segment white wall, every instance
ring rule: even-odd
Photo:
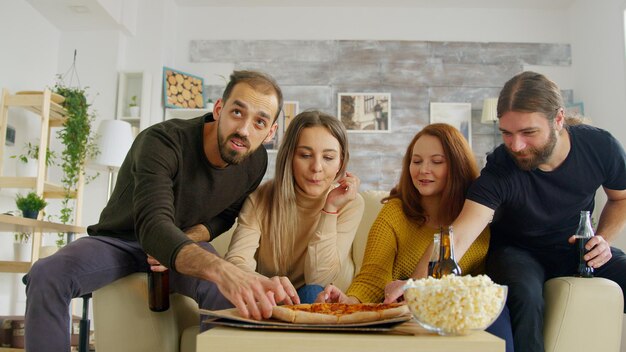
[[[574,89],[575,99],[584,102],[585,114],[590,117],[595,125],[608,130],[626,146],[626,82],[624,28],[624,11],[626,4],[625,0],[606,0],[601,2],[576,1],[569,12],[569,26],[571,34],[572,54],[573,58],[572,70],[576,84]],[[614,243],[618,248],[626,249],[626,231],[622,231],[621,235]],[[597,199],[598,207],[603,206],[605,199],[603,192],[599,192]]]
[[[225,64],[189,63],[189,41],[197,39],[218,40],[243,39],[280,39],[323,40],[327,39],[380,40],[470,41],[485,42],[532,42],[565,43],[569,41],[567,28],[552,20],[562,13],[552,10],[471,9],[447,9],[404,7],[239,7],[188,7],[179,9],[178,27],[186,30],[179,31],[176,43],[176,68],[202,76],[210,83],[220,83],[219,75],[227,77],[232,71],[232,66]]]
[[[23,90],[40,90],[53,85],[58,64],[59,48],[61,33],[41,17],[39,13],[33,10],[30,5],[22,1],[7,1],[2,3],[0,13],[0,31],[3,35],[0,44],[2,55],[0,55],[0,87],[7,88],[12,92]],[[18,110],[10,115],[9,124],[16,128],[16,142],[14,147],[6,147],[4,156],[3,175],[14,176],[15,160],[7,158],[11,155],[19,154],[25,142],[38,140],[40,122],[36,116]],[[20,283],[21,274],[0,273],[0,315],[15,314],[21,314],[25,307],[24,285]],[[0,260],[13,260],[13,234],[3,232],[0,236]],[[5,190],[0,191],[0,212],[16,209],[14,199],[16,190]]]
[[[119,36],[116,31],[82,32],[60,32],[27,3],[22,1],[6,1],[0,5],[0,32],[4,33],[1,45],[3,54],[0,58],[0,86],[13,92],[23,90],[40,90],[54,85],[57,74],[66,72],[72,64],[74,49],[78,51],[76,68],[82,87],[88,87],[89,100],[101,118],[113,118],[114,114]],[[11,155],[18,154],[25,142],[38,140],[40,123],[36,116],[16,109],[10,113],[9,123],[17,129],[15,146],[6,148],[3,165],[3,175],[14,176],[15,160],[7,158]],[[24,314],[24,285],[18,280],[23,275],[0,273],[0,315],[15,314]],[[83,223],[88,224],[96,222],[106,197],[106,175],[86,186],[85,195]],[[0,260],[13,260],[13,235],[3,233],[0,237]],[[15,209],[14,198],[16,190],[3,189],[0,193],[0,212]],[[53,200],[47,209],[49,214],[58,214],[59,202]],[[62,148],[58,142],[53,140],[50,147],[59,153]],[[56,234],[45,237],[45,244],[53,244]],[[53,169],[49,177],[55,179],[55,173]]]

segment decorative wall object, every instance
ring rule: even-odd
[[[338,93],[338,111],[337,115],[343,123],[348,132],[390,132],[390,105],[391,95],[388,93]]]
[[[472,144],[471,136],[472,128],[472,124],[471,103],[430,103],[430,123],[446,123],[455,127],[464,135],[470,145]]]
[[[290,123],[293,119],[299,112],[299,105],[298,101],[284,101],[283,106],[282,130],[281,137],[285,133]]]
[[[566,104],[565,111],[566,109],[566,116],[579,117],[584,117],[584,103],[582,102],[575,102],[577,103],[572,103]]]
[[[163,96],[165,107],[172,108],[203,108],[205,100],[203,94],[204,87],[203,78],[166,67],[163,67],[163,80],[164,94]]]
[[[299,103],[296,101],[284,101],[280,116],[277,119],[278,126],[275,134],[271,141],[263,144],[267,151],[271,153],[277,151],[280,143],[287,128],[291,120],[298,114],[299,110]]]

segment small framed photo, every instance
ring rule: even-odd
[[[390,93],[338,93],[338,116],[346,128],[348,132],[391,132],[391,118]]]
[[[583,117],[584,115],[584,103],[582,102],[578,102],[574,103],[566,104],[565,110],[567,111],[566,116],[579,117]]]
[[[203,78],[170,68],[164,66],[163,71],[163,81],[164,93],[163,97],[166,108],[185,108],[192,109],[205,107],[205,101],[203,93],[203,89],[204,82]]]
[[[461,132],[471,146],[472,141],[471,138],[472,131],[471,130],[471,103],[430,103],[430,123],[446,123],[455,127]]]
[[[290,123],[293,119],[299,112],[299,101],[284,101],[282,110],[283,112],[281,137],[285,133]],[[279,128],[281,125],[279,122]]]
[[[275,134],[271,141],[263,144],[268,152],[277,152],[279,145],[282,140],[284,134],[289,124],[298,113],[299,111],[299,103],[296,101],[284,101],[280,116],[277,119],[278,127]]]

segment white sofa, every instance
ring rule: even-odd
[[[199,317],[196,303],[189,298],[176,294],[171,295],[170,310],[156,314],[148,309],[146,274],[137,273],[116,281],[93,293],[93,297],[96,350],[100,352],[148,351],[155,352],[195,352],[195,342],[198,331]],[[588,279],[569,277],[551,279],[545,285],[544,296],[546,301],[544,333],[546,352],[565,352],[588,351],[618,352],[620,348],[622,325],[623,297],[620,287],[612,281],[599,278]],[[365,211],[353,244],[352,256],[358,272],[361,264],[369,230],[381,207],[380,199],[388,193],[380,191],[366,191],[361,193],[365,201]],[[212,242],[219,253],[225,254],[233,229]]]

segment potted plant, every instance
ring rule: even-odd
[[[44,199],[39,196],[34,192],[29,192],[25,197],[20,194],[16,194],[16,205],[19,210],[22,211],[23,216],[27,218],[36,219],[40,211],[46,207],[47,203]]]
[[[16,177],[35,177],[37,173],[39,153],[39,146],[29,142],[25,143],[22,154],[16,155],[10,157],[17,160],[16,171]],[[46,151],[46,166],[50,166],[55,165],[56,154],[48,148]]]
[[[64,225],[72,222],[75,202],[70,203],[77,188],[79,181],[83,175],[85,183],[98,176],[86,177],[85,170],[85,161],[94,158],[99,152],[95,143],[95,136],[92,132],[92,124],[95,119],[95,114],[89,109],[91,105],[87,102],[85,89],[65,86],[60,80],[54,87],[54,92],[66,98],[62,104],[67,113],[67,118],[62,128],[57,132],[57,136],[64,146],[61,156],[60,166],[63,172],[61,182],[64,189],[64,197],[61,202],[60,220]],[[62,246],[65,242],[64,234],[60,233],[56,244]]]
[[[31,233],[27,232],[16,232],[18,233],[14,233],[14,237],[15,243],[24,244],[29,242],[30,240]]]
[[[129,108],[129,112],[131,117],[139,117],[140,109],[137,102],[137,96],[135,95],[133,95],[130,100]]]

